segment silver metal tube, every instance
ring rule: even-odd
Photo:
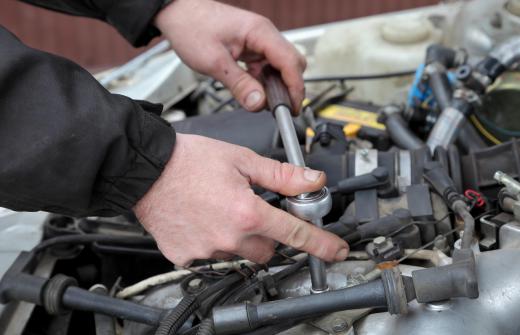
[[[277,123],[288,160],[291,164],[302,167],[305,167],[303,156],[291,115],[290,109],[283,105],[279,105],[274,112]]]
[[[509,69],[516,63],[520,60],[520,37],[517,36],[510,38],[498,45],[491,51],[490,56],[495,58],[499,60],[502,65]]]
[[[311,289],[311,293],[320,293],[328,291],[329,288],[327,283],[326,266],[324,261],[318,258],[313,256],[309,256],[309,265],[311,280],[312,287]],[[321,218],[317,220],[313,220],[312,223],[319,228],[323,228],[323,222]]]

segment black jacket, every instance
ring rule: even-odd
[[[21,211],[33,211],[42,210],[75,216],[98,215],[113,215],[127,212],[145,193],[159,176],[172,153],[175,141],[175,133],[171,126],[159,117],[162,106],[133,100],[126,97],[109,93],[86,71],[71,61],[27,47],[0,25],[0,206]],[[159,33],[150,23],[162,4],[161,0],[32,0],[27,2],[58,11],[101,19],[115,26],[128,41],[136,46],[145,44]]]

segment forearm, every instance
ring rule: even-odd
[[[137,47],[147,44],[153,38],[160,34],[153,24],[153,19],[162,7],[164,0],[126,0],[122,1],[110,0],[21,0],[21,1],[52,10],[78,16],[89,17],[105,21],[115,27],[120,33],[124,37],[133,45]]]
[[[44,210],[78,216],[116,214],[128,211],[144,194],[160,175],[173,150],[175,134],[172,128],[157,115],[161,110],[160,106],[134,101],[125,97],[111,94],[98,84],[89,73],[70,61],[28,48],[22,44],[12,35],[0,26],[0,93],[0,191],[0,206],[18,210]]]

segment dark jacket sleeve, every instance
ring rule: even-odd
[[[107,22],[116,28],[120,33],[124,37],[133,45],[137,47],[145,45],[152,39],[160,34],[159,30],[152,25],[155,16],[162,7],[164,0],[21,0],[21,1],[49,9],[73,15],[95,18]]]
[[[173,150],[176,134],[169,124],[159,117],[161,106],[132,100],[126,97],[109,93],[86,71],[68,60],[29,48],[21,43],[16,37],[0,26],[0,125],[0,206],[16,210],[31,211],[42,210],[76,216],[95,215],[109,215],[127,212],[146,192],[160,175]]]

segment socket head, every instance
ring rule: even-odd
[[[319,191],[307,194],[303,197],[287,197],[287,208],[288,212],[301,219],[307,221],[312,221],[321,219],[330,212],[332,205],[332,198],[329,190],[325,187]]]

